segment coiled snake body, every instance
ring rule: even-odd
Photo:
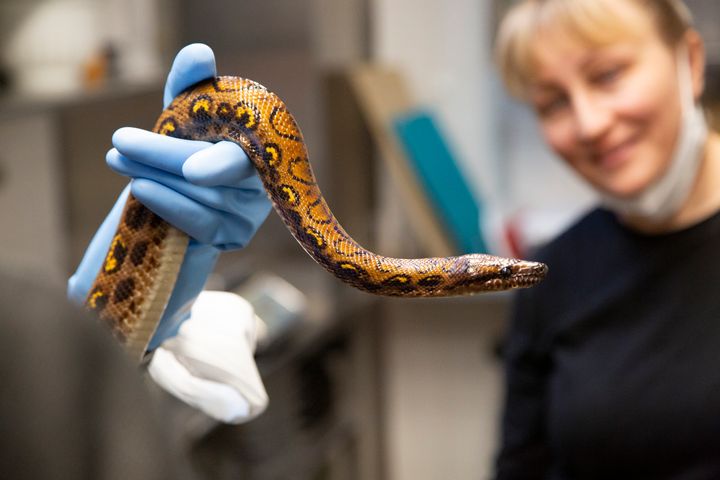
[[[547,268],[543,264],[479,254],[440,258],[402,259],[384,257],[368,251],[355,242],[338,223],[323,198],[311,169],[306,148],[297,124],[280,99],[258,83],[236,77],[219,77],[198,84],[179,95],[158,119],[154,131],[161,134],[182,138],[211,141],[230,140],[240,145],[252,161],[275,208],[292,234],[314,260],[344,282],[369,293],[406,297],[449,296],[532,286],[544,277]],[[162,220],[131,196],[128,200],[119,226],[100,272],[89,292],[86,305],[106,321],[133,356],[141,358],[157,325],[172,291],[188,242],[187,236]]]

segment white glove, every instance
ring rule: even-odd
[[[177,335],[165,341],[155,352],[149,367],[149,373],[156,383],[173,395],[219,421],[236,424],[248,421],[264,411],[268,403],[268,397],[262,382],[254,359],[258,322],[251,305],[239,296],[228,292],[203,291],[192,306],[191,316],[181,327]]]

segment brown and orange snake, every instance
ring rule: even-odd
[[[547,268],[544,264],[481,254],[472,254],[455,257],[408,259],[389,258],[368,251],[355,242],[336,220],[325,201],[313,175],[306,147],[296,122],[278,97],[256,82],[236,77],[219,77],[198,84],[179,95],[159,117],[153,132],[182,138],[209,141],[229,140],[239,144],[251,159],[276,210],[292,234],[312,258],[339,279],[357,288],[374,294],[405,297],[433,297],[470,294],[533,286],[544,278]],[[115,334],[135,358],[141,359],[162,315],[174,285],[188,242],[188,237],[162,220],[131,196],[126,203],[122,218],[102,267],[89,292],[86,305],[111,325]]]

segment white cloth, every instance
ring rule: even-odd
[[[256,366],[253,354],[255,350],[258,322],[251,305],[239,296],[228,292],[203,291],[193,305],[190,318],[183,323],[177,335],[165,341],[155,352],[149,367],[149,372],[154,381],[167,391],[188,404],[199,409],[211,417],[223,422],[237,424],[250,420],[264,411],[268,403],[268,397]]]

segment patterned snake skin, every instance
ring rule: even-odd
[[[543,264],[480,254],[441,258],[399,259],[384,257],[365,250],[350,237],[336,220],[322,196],[313,174],[300,130],[281,100],[262,86],[252,81],[235,77],[221,77],[198,84],[180,95],[160,116],[154,129],[158,133],[180,138],[212,141],[228,140],[239,144],[251,159],[276,210],[292,234],[313,259],[341,280],[359,289],[375,294],[406,297],[448,296],[529,287],[543,279],[547,269]],[[173,289],[188,241],[188,236],[167,224],[130,196],[104,263],[88,295],[86,305],[110,324],[117,337],[137,359],[142,357]]]

